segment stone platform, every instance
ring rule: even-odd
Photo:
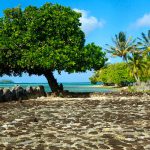
[[[62,150],[132,150],[150,150],[150,100],[149,96],[130,96],[126,97],[120,96],[98,96],[100,97],[84,98],[53,98],[49,97],[45,98],[41,98],[36,100],[28,100],[21,102],[0,103],[0,150]]]

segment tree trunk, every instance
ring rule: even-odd
[[[140,79],[138,75],[136,74],[134,74],[134,77],[137,83],[139,84],[140,83]]]
[[[52,92],[58,92],[63,91],[63,88],[59,86],[57,81],[54,77],[53,72],[49,71],[51,72],[46,72],[44,75],[46,78],[50,87]]]

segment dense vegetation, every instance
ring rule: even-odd
[[[47,79],[52,91],[54,92],[56,91],[63,90],[62,86],[59,86],[56,79],[54,77],[53,72],[57,70],[60,74],[62,70],[70,73],[75,72],[84,72],[87,70],[98,69],[104,66],[106,60],[105,55],[101,47],[97,46],[93,43],[85,46],[85,36],[83,32],[80,28],[81,24],[79,20],[81,14],[74,11],[70,8],[55,4],[47,3],[39,8],[31,6],[28,7],[23,10],[19,7],[10,9],[6,9],[4,12],[4,17],[0,18],[0,75],[20,75],[24,72],[29,73],[29,75],[35,74],[38,75],[44,75]]]
[[[124,63],[119,63],[106,65],[107,58],[105,56],[106,53],[102,52],[102,48],[93,43],[85,45],[85,37],[84,33],[81,29],[81,24],[79,20],[82,14],[76,12],[70,8],[55,4],[47,3],[39,8],[31,6],[28,7],[23,10],[19,7],[4,10],[4,16],[0,18],[0,76],[7,75],[20,75],[24,72],[29,74],[44,75],[48,81],[51,88],[52,92],[63,90],[63,87],[58,84],[53,74],[54,70],[61,74],[61,71],[65,71],[69,73],[78,72],[84,72],[87,70],[99,70],[89,79],[94,83],[101,81],[107,84],[111,84],[124,85],[128,83],[135,82],[146,81],[150,79],[150,29],[147,34],[142,33],[141,38],[133,39],[131,37],[127,37],[125,33],[121,32],[113,38],[114,45],[112,46],[108,45],[107,52],[112,54],[112,56],[123,58]]]
[[[96,71],[96,72],[90,79],[92,83],[101,82],[102,82],[106,85],[112,85],[116,84],[120,86],[123,85],[127,85],[127,84],[135,81],[133,77],[130,76],[130,71],[127,65],[127,64],[122,62],[122,63],[111,64],[106,66],[98,71]]]
[[[149,30],[147,35],[143,33],[142,34],[142,38],[138,38],[138,42],[137,43],[135,38],[133,41],[131,37],[127,38],[125,32],[120,32],[117,36],[116,34],[114,40],[113,38],[114,46],[109,46],[108,44],[109,48],[106,51],[112,54],[112,56],[117,56],[122,58],[125,63],[119,63],[113,64],[106,66],[98,71],[90,78],[91,82],[95,83],[97,82],[101,82],[112,84],[110,83],[116,84],[123,85],[126,83],[135,82],[146,81],[150,79],[150,30]]]

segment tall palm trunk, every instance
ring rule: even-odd
[[[137,83],[140,83],[140,78],[137,74],[133,74],[135,79]]]

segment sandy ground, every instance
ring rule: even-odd
[[[104,95],[95,96],[84,98],[62,98],[54,97],[40,98],[36,100],[26,100],[22,102],[12,102],[0,103],[0,150],[6,149],[7,150],[28,150],[32,149],[41,150],[101,150],[109,149],[114,150],[150,150],[150,98],[148,95],[130,96],[109,95],[105,96]]]

